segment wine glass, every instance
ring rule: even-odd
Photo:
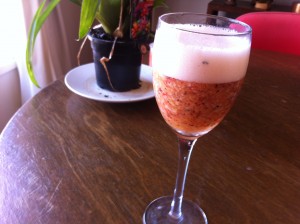
[[[156,31],[153,49],[153,83],[156,100],[161,113],[165,121],[177,135],[179,144],[179,158],[176,182],[173,196],[166,196],[156,199],[148,205],[143,216],[143,224],[191,223],[195,224],[199,223],[203,224],[208,222],[206,216],[202,209],[197,204],[183,198],[186,176],[191,153],[197,139],[211,130],[218,125],[231,108],[242,85],[248,65],[251,43],[251,29],[248,25],[233,19],[223,17],[193,13],[169,13],[159,17],[158,25]]]

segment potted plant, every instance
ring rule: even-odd
[[[160,6],[165,6],[164,0],[69,0],[81,7],[78,39],[84,39],[83,44],[87,38],[91,41],[91,46],[93,50],[94,59],[97,83],[100,87],[113,91],[125,91],[139,87],[139,75],[141,64],[141,52],[144,52],[147,45],[151,40],[150,23],[153,9]],[[35,76],[31,60],[35,41],[37,35],[50,14],[60,2],[62,0],[51,0],[46,7],[46,0],[44,0],[38,8],[32,21],[28,37],[26,53],[26,59],[27,69],[31,80],[38,88],[39,86]],[[95,22],[100,24],[92,27]]]

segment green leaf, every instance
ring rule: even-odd
[[[54,0],[50,1],[50,2],[44,11],[43,10],[45,6],[46,0],[44,0],[39,7],[37,11],[34,16],[29,32],[27,43],[26,52],[26,64],[29,76],[32,82],[35,86],[40,87],[35,77],[32,64],[32,56],[34,48],[34,46],[37,35],[45,21],[53,10],[57,5],[60,1],[61,0]]]
[[[79,39],[80,39],[84,38],[87,34],[90,28],[94,21],[97,9],[99,5],[100,1],[101,0],[84,0],[82,1],[80,18],[79,35]]]
[[[120,14],[121,0],[102,0],[99,6],[99,8],[96,15],[97,20],[101,23],[105,32],[112,35],[116,28],[118,27]],[[123,11],[123,24],[126,19],[125,16],[130,16],[128,13],[130,2],[129,0],[124,0]]]

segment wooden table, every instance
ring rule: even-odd
[[[240,15],[252,12],[267,11],[265,10],[255,8],[253,4],[251,2],[247,1],[238,0],[236,1],[236,5],[229,5],[225,3],[225,0],[212,0],[212,1],[208,3],[207,10],[207,14],[218,15],[219,12],[225,12],[230,16],[234,18],[238,17]],[[286,5],[278,5],[273,2],[270,9],[267,10],[270,11],[278,11],[291,12],[292,10],[292,6]]]
[[[176,137],[162,120],[154,99],[128,104],[117,104],[103,103],[83,98],[69,91],[64,84],[63,80],[59,80],[43,90],[20,109],[1,134],[0,143],[0,223],[7,224],[29,223],[58,224],[131,223],[141,223],[144,210],[151,201],[159,196],[172,194],[174,185],[177,165],[177,148]],[[199,139],[194,149],[187,178],[185,197],[197,202],[206,212],[210,224],[267,224],[299,224],[300,220],[300,69],[300,58],[295,56],[256,50],[252,54],[246,80],[241,93],[234,107],[222,123],[207,135]]]

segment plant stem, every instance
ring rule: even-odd
[[[178,162],[178,166],[176,182],[171,209],[169,213],[169,216],[174,219],[178,220],[182,219],[182,215],[181,210],[182,203],[184,190],[187,171],[190,158],[193,147],[197,139],[191,140],[182,138],[178,135],[179,155]]]

